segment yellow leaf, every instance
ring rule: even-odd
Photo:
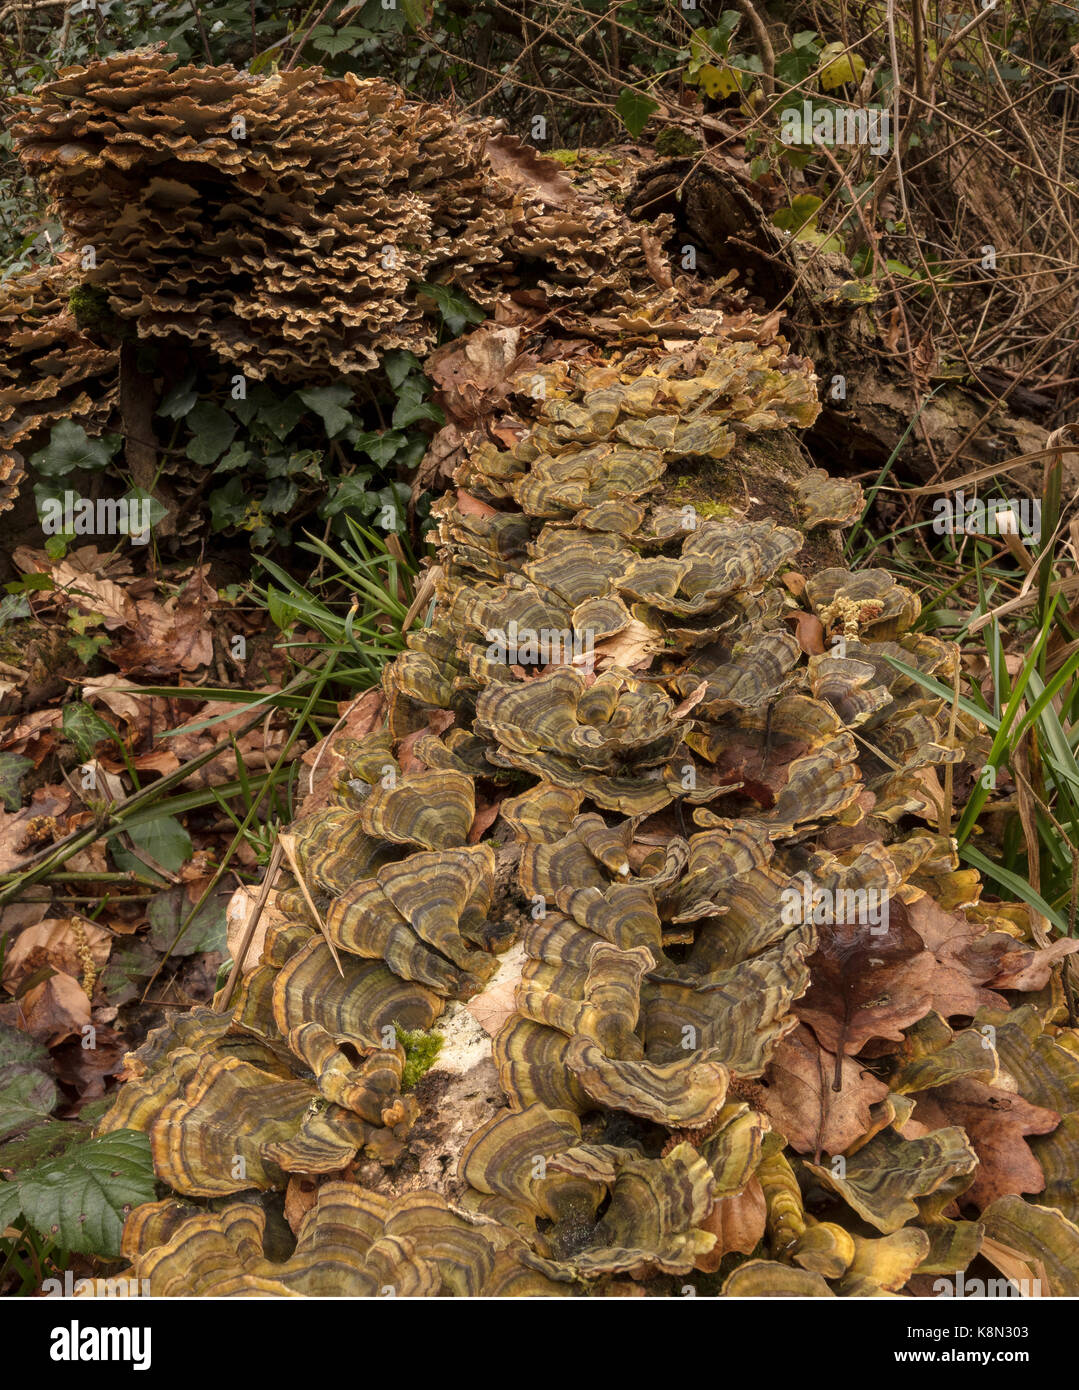
[[[823,90],[830,91],[845,83],[859,83],[866,69],[865,61],[855,52],[844,52],[843,42],[836,42],[826,46],[822,51],[820,57],[820,82]]]
[[[741,90],[741,86],[738,75],[731,67],[726,65],[721,68],[706,63],[700,67],[697,74],[700,85],[710,98],[729,96]]]

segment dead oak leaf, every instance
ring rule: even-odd
[[[622,630],[596,644],[591,657],[601,670],[613,665],[631,669],[645,667],[650,664],[655,654],[664,648],[661,635],[636,619],[632,619]],[[706,688],[702,684],[701,699]]]
[[[180,671],[194,671],[209,664],[213,657],[213,642],[206,616],[209,606],[216,598],[216,593],[199,574],[189,583],[182,595],[172,597],[163,604],[154,599],[141,599],[135,605],[135,615],[127,624],[129,635],[110,649],[110,658],[124,672],[155,676],[167,675]]]
[[[833,1090],[837,1057],[820,1047],[811,1030],[803,1024],[780,1041],[766,1072],[767,1089],[763,1106],[775,1128],[785,1135],[789,1143],[801,1153],[815,1152],[842,1153],[871,1126],[870,1106],[886,1098],[889,1088],[847,1056],[842,1059],[839,1092]]]
[[[438,349],[426,360],[425,371],[438,389],[440,402],[451,416],[462,424],[472,424],[507,406],[510,387],[508,378],[524,364],[519,359],[520,327],[488,321],[466,336],[455,340]]]
[[[947,912],[926,895],[909,905],[894,897],[889,902],[885,931],[875,935],[869,925],[822,926],[817,953],[810,959],[811,987],[794,1008],[827,1050],[856,1056],[871,1040],[902,1042],[904,1030],[934,1010],[944,1018],[975,1014],[980,1007],[1002,1007],[1004,1000],[983,985],[997,973],[1002,955],[1016,943],[1002,933],[986,933],[984,926],[959,913]]]
[[[0,809],[0,872],[9,872],[18,867],[22,860],[53,841],[60,832],[59,819],[67,813],[72,801],[72,795],[66,787],[46,787],[37,788],[32,795],[30,805],[12,814]]]
[[[523,143],[518,137],[506,133],[488,137],[484,150],[487,160],[494,172],[507,182],[537,195],[547,207],[562,208],[572,206],[578,202],[578,196],[572,182],[555,160],[542,156],[532,147]]]
[[[488,1034],[493,1037],[516,1011],[515,995],[526,960],[526,955],[523,946],[518,943],[500,956],[497,970],[485,990],[465,1002],[464,1007]]]
[[[811,979],[810,988],[794,1006],[799,1017],[811,1027],[821,1045],[837,1057],[856,1054],[872,1039],[903,1040],[903,1029],[922,1018],[931,1006],[931,990],[924,963],[920,972],[916,963],[920,957],[929,958],[920,937],[911,927],[902,901],[892,898],[887,916],[876,926],[869,923],[821,924],[817,950],[807,961]],[[837,1070],[832,1084],[841,1088],[842,1076]]]
[[[1013,949],[1005,951],[999,960],[999,969],[989,982],[997,989],[1024,991],[1036,991],[1044,988],[1048,983],[1054,965],[1061,959],[1079,949],[1079,940],[1067,938],[1058,940],[1047,947],[1035,949],[1016,942]]]
[[[91,1003],[77,980],[70,975],[62,972],[31,988],[18,1002],[21,1027],[40,1042],[52,1047],[73,1037],[81,1037],[83,1027],[91,1022]]]
[[[933,1130],[953,1125],[963,1128],[979,1160],[972,1184],[962,1198],[982,1211],[998,1197],[1042,1192],[1046,1184],[1042,1169],[1025,1141],[1025,1136],[1048,1134],[1060,1123],[1059,1113],[1032,1104],[1016,1093],[993,1087],[973,1078],[965,1077],[919,1095],[912,1118]]]
[[[99,702],[127,724],[130,733],[140,739],[149,726],[152,710],[151,696],[131,693],[130,688],[132,683],[129,679],[110,673],[93,678],[84,683],[82,690],[83,700],[91,704]]]

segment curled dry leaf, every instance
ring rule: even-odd
[[[56,973],[40,984],[31,988],[18,1002],[19,1006],[20,1025],[34,1038],[50,1047],[82,1034],[82,1029],[92,1021],[90,1001],[78,981],[67,973]]]
[[[15,993],[23,980],[45,965],[74,977],[85,973],[87,960],[91,961],[95,972],[100,973],[108,961],[112,943],[112,934],[86,917],[75,919],[46,919],[24,928],[15,938],[5,954],[3,972],[3,985],[9,992]]]

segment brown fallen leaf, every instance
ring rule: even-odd
[[[10,946],[5,956],[2,979],[4,987],[11,993],[16,993],[21,982],[45,965],[72,976],[81,976],[85,970],[84,952],[88,951],[96,971],[100,972],[107,963],[112,945],[112,938],[109,932],[88,919],[81,918],[45,919],[22,930]]]
[[[46,886],[42,885],[46,896],[39,901],[19,901],[9,904],[0,910],[0,937],[7,935],[8,941],[13,941],[18,932],[27,927],[45,919],[52,898]]]
[[[229,954],[234,960],[261,892],[258,886],[241,885],[233,893],[226,906],[226,926]],[[246,974],[260,964],[268,928],[285,922],[286,917],[276,905],[278,890],[270,889],[241,967],[242,973]]]
[[[475,815],[467,836],[467,844],[477,844],[486,831],[498,817],[502,796],[487,804],[477,804]]]
[[[65,862],[65,869],[70,872],[86,874],[103,873],[109,869],[105,841],[96,841],[84,849],[79,851]],[[78,820],[87,825],[93,818],[88,814],[83,817],[71,817],[72,822]],[[71,829],[80,828],[72,823]]]
[[[986,931],[984,925],[969,918],[961,911],[950,912],[939,905],[927,894],[907,906],[908,921],[922,939],[935,962],[933,967],[923,960],[922,967],[932,975],[933,1007],[945,1017],[966,1014],[972,1015],[981,1007],[1003,1007],[1005,1002],[1001,996],[984,987],[998,972],[1003,955],[1015,947],[1015,939],[1003,933]]]
[[[775,1128],[784,1134],[792,1146],[801,1153],[842,1153],[868,1130],[871,1123],[870,1107],[888,1096],[889,1088],[849,1057],[842,1058],[839,1092],[832,1091],[837,1057],[821,1048],[811,1030],[803,1024],[780,1041],[767,1071],[764,1108]]]
[[[131,760],[133,765],[138,771],[151,771],[165,775],[177,769],[180,765],[180,761],[175,752],[167,749],[155,749],[139,755]]]
[[[149,727],[152,711],[152,696],[129,693],[132,682],[129,678],[110,673],[85,681],[82,688],[82,699],[91,705],[99,702],[127,724],[129,733],[139,736]]]
[[[81,1037],[83,1027],[91,1022],[91,1002],[76,979],[65,973],[56,973],[47,980],[29,990],[18,1002],[21,1027],[40,1042],[52,1047],[73,1037]]]
[[[32,795],[30,805],[12,813],[0,810],[0,872],[8,872],[17,868],[26,857],[53,842],[59,831],[58,821],[68,812],[72,801],[72,793],[65,786],[39,787]]]
[[[1043,1263],[1000,1241],[984,1235],[982,1239],[979,1254],[991,1263],[1007,1278],[1026,1290],[1025,1297],[1047,1297],[1049,1283]]]
[[[289,1178],[285,1193],[284,1206],[285,1217],[294,1234],[298,1234],[301,1225],[308,1212],[313,1208],[317,1200],[319,1185],[318,1180],[310,1177],[293,1175]]]
[[[801,599],[806,589],[806,576],[798,571],[790,570],[780,576],[780,581],[795,598]]]
[[[140,599],[135,605],[135,612],[123,624],[130,630],[123,640],[110,648],[110,659],[124,672],[153,677],[172,674],[179,671],[195,671],[213,660],[213,645],[207,615],[217,598],[216,590],[206,580],[207,565],[195,569],[181,593],[172,597],[162,604],[155,599]]]
[[[614,665],[632,669],[648,665],[656,653],[662,649],[662,641],[654,630],[636,619],[631,619],[625,628],[595,645],[591,656],[599,670]],[[584,659],[579,657],[577,664]]]
[[[455,722],[456,717],[453,711],[436,710],[428,712],[427,725],[405,736],[398,745],[397,762],[402,772],[406,774],[427,770],[427,764],[415,754],[414,748],[420,738],[430,735],[438,736],[451,727]]]
[[[464,1003],[464,1007],[489,1035],[494,1036],[502,1027],[508,1018],[516,1012],[515,993],[527,958],[523,946],[519,943],[499,957],[498,968],[487,988]]]
[[[996,989],[1024,991],[1036,991],[1042,989],[1048,984],[1054,965],[1063,958],[1079,949],[1079,939],[1062,938],[1043,949],[1033,949],[1017,943],[1015,949],[1006,951],[1000,958],[998,971],[989,982]]]
[[[458,488],[456,493],[458,508],[463,515],[474,515],[484,517],[489,517],[497,514],[497,509],[472,495],[462,488]]]
[[[787,615],[787,620],[794,628],[796,637],[803,652],[809,655],[819,655],[825,653],[826,649],[823,624],[815,614],[799,611]]]
[[[301,760],[309,767],[325,767],[328,754],[332,754],[336,741],[354,738],[359,739],[381,726],[385,712],[385,698],[379,686],[364,692],[358,699],[339,707],[339,715],[344,718],[341,726],[304,753]],[[332,770],[326,767],[326,775],[331,783],[340,765],[337,761]],[[321,785],[322,772],[316,780],[316,786]],[[310,808],[304,802],[304,814]]]
[[[869,924],[825,924],[820,927],[817,951],[807,960],[811,978],[810,988],[795,1005],[795,1012],[813,1031],[820,1043],[838,1058],[832,1085],[834,1091],[840,1091],[842,1082],[838,1059],[845,1054],[855,1055],[873,1038],[903,1041],[902,1029],[921,1019],[930,1008],[931,993],[926,980],[912,977],[910,966],[919,956],[926,956],[921,939],[910,925],[903,902],[892,898],[882,932],[871,934]]]
[[[716,1242],[712,1249],[697,1257],[694,1267],[701,1272],[712,1273],[719,1269],[723,1259],[729,1253],[751,1254],[764,1235],[766,1222],[766,1199],[758,1178],[752,1177],[741,1193],[718,1200],[698,1228],[716,1235]]]
[[[98,577],[78,569],[68,557],[52,567],[52,577],[55,587],[83,611],[100,614],[107,632],[130,625],[136,620],[135,605],[125,590],[112,580]]]
[[[662,289],[671,289],[673,284],[670,265],[659,239],[646,228],[642,226],[639,233],[648,271],[658,287]]]
[[[61,1044],[52,1051],[53,1067],[59,1080],[76,1092],[80,1105],[105,1094],[107,1081],[121,1071],[128,1043],[124,1036],[100,1021],[100,1014],[96,1011],[93,1015],[93,1033]]]
[[[489,320],[465,336],[454,340],[438,349],[426,360],[425,371],[438,389],[438,399],[452,418],[464,425],[473,425],[509,406],[509,378],[528,363],[520,357],[520,326],[500,324]]]
[[[980,1160],[971,1187],[963,1194],[962,1203],[972,1203],[980,1212],[1000,1196],[1039,1193],[1046,1187],[1042,1169],[1025,1141],[1025,1136],[1050,1133],[1061,1122],[1059,1113],[1032,1104],[1017,1094],[965,1076],[949,1084],[918,1095],[912,1118],[934,1130],[954,1125],[962,1126]]]
[[[494,172],[509,182],[536,192],[548,207],[565,208],[577,203],[578,199],[574,185],[556,161],[539,155],[533,147],[523,143],[518,137],[507,134],[498,134],[488,138],[485,147],[486,158]]]
[[[43,708],[19,719],[14,728],[0,739],[0,749],[28,757],[38,767],[55,745],[55,731],[59,730],[62,724],[63,711],[58,708]]]

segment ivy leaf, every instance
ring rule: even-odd
[[[111,952],[108,963],[101,977],[101,986],[110,1004],[119,1007],[137,996],[141,987],[160,962],[160,953],[156,952],[142,936],[122,940]]]
[[[194,390],[195,373],[191,372],[167,391],[157,409],[156,414],[161,417],[176,420],[186,417],[198,401],[198,393]]]
[[[299,398],[319,416],[323,423],[328,438],[333,438],[351,423],[351,415],[344,407],[345,403],[352,401],[353,391],[343,383],[324,387],[298,391]]]
[[[168,515],[168,508],[149,492],[140,488],[133,488],[124,494],[123,500],[127,502],[126,513],[122,521],[118,523],[118,529],[123,534],[144,535],[141,531],[132,532],[132,520],[136,518],[141,521],[144,514],[148,519],[148,529],[145,534],[148,540],[148,531],[152,529]]]
[[[407,509],[411,493],[408,485],[400,482],[394,482],[378,491],[375,495],[376,508],[378,512],[375,523],[384,530],[399,532],[403,531],[407,515]]]
[[[0,754],[0,801],[8,811],[15,812],[20,808],[22,799],[19,782],[21,778],[33,765],[33,760],[17,754],[4,752]]]
[[[622,89],[614,110],[632,137],[636,138],[640,135],[652,114],[658,109],[658,103],[649,97],[627,87]]]
[[[812,72],[817,64],[818,48],[815,44],[799,45],[795,42],[794,47],[777,58],[776,63],[776,77],[793,88],[802,83]],[[796,94],[801,100],[801,92]]]
[[[721,68],[711,64],[704,64],[698,69],[697,77],[699,84],[711,99],[727,97],[742,90],[743,80],[740,74],[730,65],[725,65]]]
[[[312,46],[329,56],[334,56],[338,53],[346,51],[352,47],[356,41],[351,33],[344,32],[340,35],[312,39]]]
[[[120,1253],[120,1240],[125,1216],[133,1206],[155,1200],[155,1180],[148,1136],[134,1131],[121,1130],[69,1147],[66,1152],[27,1171],[0,1189],[8,1210],[15,1199],[8,1189],[17,1188],[18,1208],[43,1236],[50,1237],[65,1250],[116,1258]]]
[[[434,301],[448,329],[453,336],[458,336],[468,324],[478,324],[484,321],[485,313],[467,295],[443,285],[424,284],[420,287],[423,294]]]
[[[62,728],[63,736],[74,745],[81,760],[85,761],[91,758],[97,745],[106,740],[117,744],[121,742],[117,730],[105,720],[90,706],[83,702],[73,702],[63,707]]]
[[[110,461],[110,450],[101,439],[89,439],[83,427],[69,420],[62,420],[52,428],[49,444],[30,458],[31,467],[39,474],[46,477],[60,477],[79,469],[94,471],[105,468]]]
[[[265,514],[281,514],[289,512],[295,503],[299,495],[299,489],[294,482],[286,478],[278,478],[270,482],[262,499],[261,504]]]
[[[428,25],[432,16],[434,5],[434,0],[402,0],[402,8],[405,19],[409,28],[416,30],[422,29]]]
[[[822,204],[822,199],[818,196],[806,193],[797,195],[788,208],[781,209],[774,213],[771,220],[774,225],[793,234],[804,228],[815,229],[817,214]]]
[[[245,467],[251,458],[250,452],[240,441],[234,441],[219,461],[214,469],[214,473],[227,473]]]
[[[867,67],[863,58],[855,52],[843,52],[846,46],[841,40],[827,45],[820,52],[820,84],[825,91],[831,91],[846,83],[859,83]]]
[[[267,426],[279,441],[283,441],[303,416],[307,407],[296,392],[291,392],[289,395],[266,406],[260,406],[258,413],[258,420]]]
[[[429,389],[427,381],[408,380],[402,385],[390,424],[396,429],[404,429],[411,424],[424,419],[432,420],[439,424],[444,423],[444,416],[441,410],[432,403],[423,399],[425,390]]]
[[[24,575],[18,580],[4,586],[9,594],[20,594],[30,591],[52,591],[55,586],[50,574],[33,572]]]
[[[157,894],[149,905],[148,916],[150,927],[148,942],[156,951],[165,952],[172,946],[172,956],[184,956],[206,951],[226,951],[227,941],[225,907],[228,895],[213,896],[193,918],[175,946],[172,944],[182,924],[188,917],[194,904],[190,902],[182,884]]]
[[[204,466],[214,464],[231,442],[236,432],[238,422],[219,406],[209,401],[200,401],[187,415],[187,423],[194,436],[187,444],[186,453],[191,460]]]
[[[176,872],[191,857],[193,849],[190,837],[179,821],[173,816],[163,815],[151,820],[129,826],[129,834],[137,849],[142,850],[165,869]],[[144,866],[138,864],[139,869],[144,872]]]
[[[391,461],[405,441],[403,436],[399,431],[386,430],[369,443],[362,446],[364,451],[376,465],[383,466]]]
[[[370,470],[363,470],[359,472],[338,480],[330,496],[319,508],[319,515],[326,517],[332,517],[343,511],[351,511],[365,517],[370,515],[375,506],[375,496],[367,489],[372,477]]]
[[[876,301],[880,296],[880,290],[872,284],[863,279],[857,280],[844,281],[831,295],[831,299],[857,304],[868,304]]]
[[[700,62],[710,56],[726,56],[729,50],[731,40],[741,21],[741,13],[735,10],[728,10],[723,12],[718,23],[711,27],[705,27],[694,31],[690,40],[690,57],[699,66]]]
[[[227,527],[241,524],[246,514],[246,501],[243,482],[239,475],[233,475],[225,486],[214,490],[209,497],[212,531],[220,531]]]
[[[383,366],[391,386],[395,390],[400,387],[405,378],[412,373],[422,371],[421,364],[416,356],[406,349],[394,349],[387,352],[383,359]]]
[[[8,593],[0,601],[0,629],[9,621],[29,617],[33,614],[28,600],[24,594]]]

